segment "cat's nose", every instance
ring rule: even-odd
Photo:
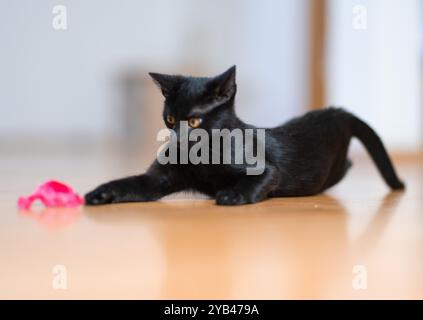
[[[181,121],[181,122],[174,126],[173,130],[174,130],[176,137],[177,142],[179,143],[183,142],[188,141],[188,139],[189,129],[186,121]]]
[[[180,129],[176,127],[173,128],[173,129],[175,136],[175,141],[179,143],[181,139]]]

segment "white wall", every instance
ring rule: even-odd
[[[332,104],[345,106],[363,118],[377,130],[390,149],[405,150],[413,150],[422,146],[422,122],[423,116],[422,109],[420,76],[421,72],[420,50],[419,46],[420,36],[420,13],[422,9],[418,0],[363,0],[359,1],[351,0],[329,0],[327,75],[328,85],[328,100]],[[353,24],[354,15],[353,8],[357,5],[363,5],[367,10],[367,29],[354,29]]]
[[[240,108],[246,105],[245,110],[240,110],[240,114],[249,122],[266,126],[275,126],[286,120],[303,113],[307,108],[309,100],[308,83],[309,63],[309,34],[309,18],[310,0],[298,0],[264,1],[248,0],[243,2],[243,12],[242,29],[239,35],[242,52],[239,52],[240,72],[245,81],[240,88],[240,95],[239,100]]]
[[[234,64],[238,65],[239,97],[237,107],[241,116],[246,120],[261,125],[275,125],[297,113],[307,104],[306,84],[307,56],[306,20],[308,0],[294,1],[261,1],[257,0],[209,1],[182,0],[137,1],[63,0],[58,1],[2,0],[0,4],[0,109],[0,137],[52,136],[58,139],[87,135],[96,138],[115,134],[119,129],[116,115],[120,112],[116,100],[116,75],[129,69],[178,72],[188,63],[201,64],[204,72],[215,74]],[[52,7],[57,4],[63,4],[67,7],[68,27],[67,31],[57,31],[52,28]]]

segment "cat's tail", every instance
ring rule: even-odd
[[[364,122],[358,118],[351,114],[351,125],[352,135],[356,137],[361,141],[372,158],[384,179],[389,186],[394,190],[400,190],[405,188],[404,184],[398,177],[396,173],[392,163],[382,142],[380,138],[373,129]]]

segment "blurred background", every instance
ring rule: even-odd
[[[68,150],[84,152],[101,152],[112,147],[123,151],[138,150],[149,160],[156,150],[154,146],[156,131],[163,126],[161,115],[163,99],[148,77],[147,72],[210,76],[218,74],[236,63],[238,91],[236,107],[239,116],[247,122],[261,126],[275,126],[308,110],[330,105],[343,106],[367,120],[380,134],[393,153],[416,153],[422,148],[423,107],[421,97],[422,52],[421,45],[423,38],[422,2],[417,0],[342,0],[228,0],[224,1],[172,0],[147,1],[125,0],[120,1],[46,0],[0,0],[0,7],[0,152],[4,155],[10,152],[38,152]],[[66,29],[56,29],[53,22],[58,13],[53,10],[58,5],[63,5],[66,11]]]

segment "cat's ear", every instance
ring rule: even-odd
[[[211,90],[214,96],[219,100],[228,100],[234,96],[236,92],[236,66],[234,65],[223,73],[211,79],[209,86],[209,90]]]
[[[180,76],[169,75],[149,72],[149,74],[152,78],[154,82],[158,85],[161,90],[163,95],[167,98],[173,92],[177,89],[177,86],[180,81]]]

